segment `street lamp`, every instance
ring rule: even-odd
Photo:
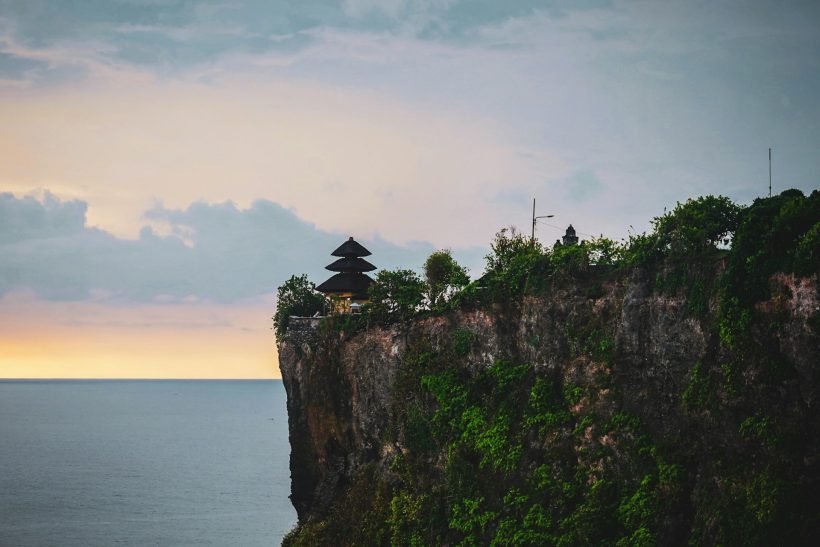
[[[555,215],[547,215],[535,216],[535,199],[534,197],[533,202],[532,224],[531,241],[534,244],[534,236],[536,224],[538,219],[547,218],[553,218]]]

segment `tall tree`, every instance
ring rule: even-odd
[[[369,308],[372,315],[379,320],[390,320],[403,319],[409,317],[419,309],[424,299],[425,284],[414,271],[406,269],[397,269],[395,270],[381,270],[376,277],[375,281],[368,289],[370,299]]]
[[[448,299],[456,291],[469,284],[469,278],[467,270],[456,262],[449,249],[434,251],[427,259],[424,266],[424,273],[427,286],[427,295],[431,308]]]
[[[674,210],[654,219],[652,223],[655,230],[659,250],[673,257],[688,257],[713,248],[721,243],[726,244],[737,228],[739,215],[742,209],[727,197],[708,195],[677,204]]]

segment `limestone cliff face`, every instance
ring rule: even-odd
[[[819,308],[817,280],[783,275],[772,277],[772,298],[756,306],[752,331],[771,340],[794,372],[768,383],[774,386],[753,394],[758,376],[767,374],[766,363],[752,363],[737,373],[738,390],[717,388],[704,395],[698,392],[706,381],[719,383],[727,356],[720,339],[720,328],[712,324],[715,302],[705,315],[695,316],[685,296],[658,294],[646,273],[636,270],[607,281],[592,294],[569,284],[551,295],[477,309],[453,311],[386,327],[371,327],[351,335],[314,324],[298,325],[278,343],[280,366],[288,396],[291,453],[292,499],[302,525],[324,518],[366,464],[371,464],[380,480],[391,482],[391,462],[407,449],[394,431],[396,414],[403,406],[401,384],[408,356],[422,346],[432,352],[453,348],[454,340],[469,334],[457,367],[477,372],[500,360],[532,364],[534,373],[583,390],[584,395],[568,406],[572,416],[627,414],[637,416],[652,439],[664,446],[682,445],[680,459],[687,472],[676,511],[657,524],[657,539],[666,542],[685,542],[699,518],[702,541],[718,541],[708,516],[698,515],[701,497],[726,487],[719,481],[714,454],[726,454],[727,461],[749,447],[749,437],[740,423],[757,412],[775,411],[781,423],[816,430],[820,364],[820,345],[815,323]],[[590,426],[581,429],[571,456],[579,461],[587,454],[583,447],[610,451],[606,465],[630,466],[627,456],[619,455],[616,436]],[[817,440],[791,454],[794,476],[816,484],[818,468]],[[446,455],[442,451],[428,458],[430,474],[441,473]],[[528,435],[525,446],[543,446],[550,441]],[[686,404],[699,397],[710,404]]]

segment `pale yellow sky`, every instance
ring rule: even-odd
[[[429,241],[441,246],[485,245],[496,229],[510,218],[505,202],[490,206],[488,198],[515,188],[518,192],[562,175],[567,167],[546,153],[516,148],[500,125],[474,114],[412,106],[375,93],[341,87],[329,88],[297,80],[283,82],[242,78],[222,80],[218,86],[195,82],[131,81],[93,81],[72,87],[34,93],[11,93],[0,102],[0,190],[22,194],[43,187],[64,198],[79,198],[89,203],[88,222],[121,236],[134,237],[146,220],[139,218],[155,199],[170,207],[184,207],[200,198],[213,203],[230,199],[244,206],[260,196],[292,208],[303,218],[324,229],[368,235],[378,234],[394,242]]]
[[[219,305],[210,303],[140,304],[116,305],[94,302],[47,302],[25,293],[11,293],[0,299],[0,378],[280,378],[270,317],[273,312],[273,295],[235,305]]]

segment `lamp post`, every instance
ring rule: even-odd
[[[555,215],[549,215],[535,216],[535,198],[533,198],[532,226],[531,239],[531,243],[534,244],[534,236],[536,224],[538,219],[547,218],[553,218]]]

